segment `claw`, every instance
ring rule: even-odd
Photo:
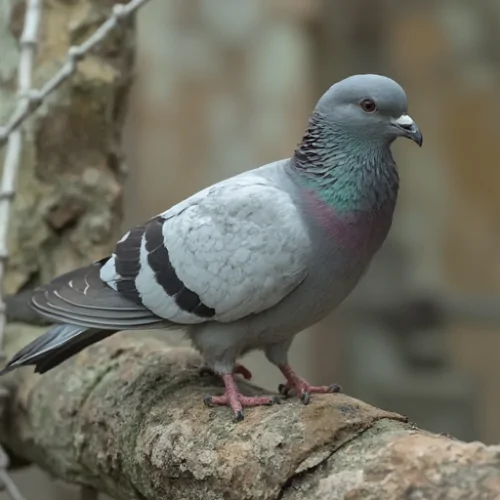
[[[242,410],[237,410],[239,411],[235,412],[235,420],[238,422],[242,422],[240,421],[244,420],[244,415]]]
[[[284,384],[279,384],[278,388],[278,392],[283,396],[286,398],[289,394],[290,389]]]
[[[212,398],[212,396],[206,395],[203,400],[205,405],[210,408],[213,407]]]
[[[307,391],[303,391],[300,397],[301,400],[304,405],[308,405],[310,401],[310,393]]]

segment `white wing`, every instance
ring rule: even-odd
[[[159,316],[176,323],[191,324],[213,320],[223,322],[230,322],[271,308],[289,294],[306,276],[310,241],[297,208],[288,194],[274,186],[260,176],[246,174],[215,185],[199,193],[128,233],[118,244],[114,255],[101,269],[101,278],[116,290],[124,292]]]

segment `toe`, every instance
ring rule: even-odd
[[[223,395],[219,396],[205,396],[204,401],[206,405],[210,407],[215,406],[223,406],[228,404],[228,399],[226,395]]]

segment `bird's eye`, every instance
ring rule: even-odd
[[[377,108],[375,102],[371,99],[364,99],[360,102],[360,106],[365,112],[370,113],[374,112]]]

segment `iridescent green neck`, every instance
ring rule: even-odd
[[[339,130],[320,115],[314,113],[310,118],[308,128],[291,161],[292,169],[297,175],[298,181],[302,188],[313,192],[325,203],[333,208],[336,212],[369,211],[381,208],[387,204],[392,205],[398,194],[399,178],[395,163],[390,150],[390,145],[376,140],[358,140]]]

